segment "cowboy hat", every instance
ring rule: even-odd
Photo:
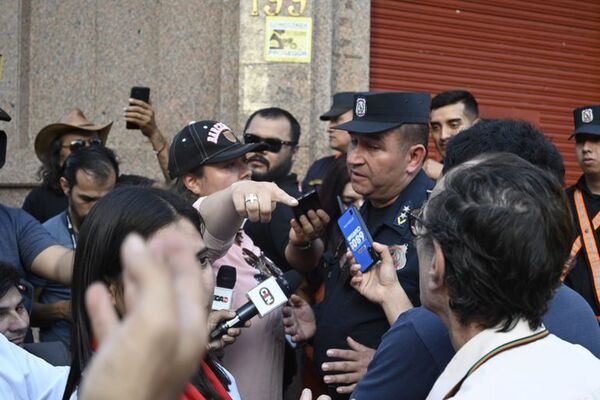
[[[75,108],[65,117],[59,122],[48,125],[40,130],[36,137],[34,146],[37,157],[43,162],[45,157],[47,157],[52,142],[61,135],[75,131],[84,131],[92,133],[97,133],[104,146],[108,135],[112,125],[112,121],[103,125],[96,125],[89,121],[80,109]]]

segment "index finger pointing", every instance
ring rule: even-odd
[[[283,190],[279,187],[275,186],[272,193],[272,201],[282,203],[291,207],[294,207],[298,205],[298,200],[293,197],[289,195]]]

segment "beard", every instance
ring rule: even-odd
[[[267,172],[258,172],[253,170],[251,179],[255,181],[259,181],[272,182],[280,179],[286,176],[290,173],[292,165],[292,160],[291,156],[286,159],[280,164],[269,169],[269,165],[268,161],[259,155],[255,155],[247,161],[259,161],[263,163],[268,166]]]

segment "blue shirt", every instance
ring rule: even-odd
[[[423,307],[416,307],[402,314],[383,337],[373,359],[369,365],[367,373],[359,382],[352,395],[351,399],[425,399],[433,385],[455,353],[450,341],[447,329],[438,316]]]
[[[0,260],[16,267],[24,276],[26,272],[31,271],[31,266],[36,257],[44,250],[49,247],[57,244],[56,242],[37,220],[21,209],[6,207],[0,203]]]
[[[454,352],[446,327],[437,316],[423,307],[417,307],[402,314],[383,337],[381,344],[368,368],[367,373],[358,384],[351,397],[356,400],[397,398],[408,399],[424,399],[453,356]],[[560,285],[544,318],[544,323],[550,332],[567,342],[582,345],[600,359],[600,328],[596,322],[593,311],[581,296],[565,285]]]
[[[71,300],[71,290],[67,287],[59,283],[39,277],[35,275],[31,275],[29,279],[36,288],[41,289],[39,298],[39,302],[45,304],[52,304],[62,300]],[[67,216],[66,210],[46,221],[43,226],[58,243],[63,246],[68,248],[73,249],[73,244],[70,233],[68,229]],[[56,320],[47,327],[40,328],[40,340],[44,342],[53,342],[60,341],[68,348],[70,348],[70,322],[63,320]]]

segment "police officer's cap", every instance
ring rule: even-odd
[[[355,92],[338,92],[333,97],[333,102],[331,108],[326,112],[319,117],[323,121],[327,121],[336,118],[340,116],[348,111],[352,110],[354,105],[354,98]]]
[[[396,92],[384,92],[382,93],[360,93],[355,95],[354,100],[353,119],[349,122],[336,126],[335,129],[341,129],[352,133],[361,134],[370,134],[383,132],[400,126],[404,124],[429,124],[430,102],[430,95],[426,93]]]
[[[571,137],[581,134],[596,135],[600,135],[600,105],[590,105],[577,108],[573,111],[575,131]]]

